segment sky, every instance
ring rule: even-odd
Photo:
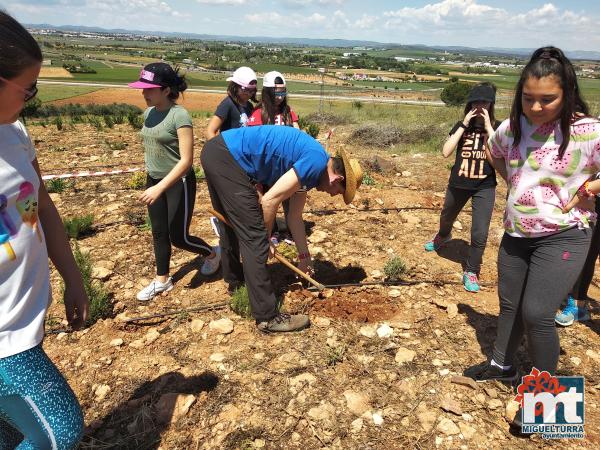
[[[426,1],[356,0],[26,0],[0,0],[0,7],[25,23],[48,23],[54,25],[80,25],[155,31],[173,31],[224,35],[353,39],[402,44],[455,45],[474,47],[530,48],[551,44],[567,50],[600,50],[600,0],[555,0],[547,1],[525,0],[430,0]]]

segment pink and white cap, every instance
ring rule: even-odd
[[[128,84],[129,87],[136,89],[141,89],[158,88],[163,87],[155,81],[156,74],[148,70],[142,69],[140,73],[140,77],[138,81],[134,82]]]
[[[247,88],[252,86],[256,86],[257,77],[255,71],[248,67],[242,66],[237,69],[233,72],[232,76],[227,78],[226,81],[232,81],[238,85],[242,87]],[[255,84],[251,84],[254,80]]]

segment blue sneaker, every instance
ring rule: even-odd
[[[463,285],[466,291],[475,293],[475,292],[479,292],[480,288],[478,281],[478,277],[476,273],[470,272],[465,271],[463,274]]]
[[[438,250],[445,244],[449,241],[451,240],[451,235],[450,233],[447,237],[443,238],[438,234],[436,234],[431,240],[424,244],[424,249],[429,252]]]
[[[578,307],[575,299],[569,294],[567,305],[563,310],[558,312],[555,317],[555,322],[559,325],[566,327],[570,326],[576,321],[586,321],[590,320],[589,310],[585,307]]]

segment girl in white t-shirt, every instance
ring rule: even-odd
[[[2,448],[38,448],[71,449],[77,447],[83,431],[83,417],[78,401],[66,381],[42,349],[45,314],[50,301],[49,256],[65,282],[64,298],[67,320],[74,330],[84,326],[88,313],[88,300],[80,273],[74,259],[59,215],[42,182],[34,148],[24,126],[17,120],[26,102],[37,94],[36,82],[41,68],[42,53],[34,38],[12,17],[0,11],[0,287],[0,399],[0,442]],[[45,235],[53,237],[46,241]]]

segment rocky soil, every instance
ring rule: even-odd
[[[207,280],[199,274],[200,259],[175,249],[172,261],[176,289],[145,306],[136,301],[135,293],[153,277],[154,266],[150,232],[142,227],[146,211],[136,198],[140,193],[127,187],[128,176],[77,179],[74,187],[52,195],[63,217],[94,213],[96,231],[77,243],[93,257],[96,277],[112,295],[113,315],[80,332],[65,333],[58,275],[52,274],[55,301],[49,312],[45,349],[69,381],[84,408],[87,428],[83,448],[96,449],[313,449],[496,448],[599,448],[600,354],[597,343],[600,330],[598,302],[592,301],[593,321],[559,330],[562,346],[559,374],[586,376],[586,440],[547,442],[538,437],[522,438],[510,434],[507,418],[514,410],[512,390],[500,383],[476,384],[460,376],[464,369],[487,358],[494,338],[498,308],[495,259],[501,234],[501,219],[505,189],[500,186],[481,278],[485,288],[477,295],[465,293],[459,280],[470,232],[469,208],[458,217],[452,242],[440,255],[424,253],[422,246],[436,230],[448,174],[447,161],[436,154],[391,153],[355,146],[347,140],[351,127],[337,127],[330,150],[341,146],[368,163],[378,154],[381,173],[371,172],[375,185],[362,187],[353,207],[311,191],[305,213],[312,253],[317,257],[315,278],[326,284],[383,281],[383,266],[393,256],[400,256],[408,268],[403,283],[329,289],[319,296],[300,285],[286,269],[273,262],[270,267],[285,310],[308,312],[313,327],[291,335],[262,335],[249,320],[240,318],[223,305],[228,299],[224,283],[218,276]],[[99,132],[87,124],[58,132],[55,127],[30,127],[43,173],[54,174],[86,169],[139,167],[144,157],[135,132],[126,124]],[[209,221],[206,183],[199,182],[192,232],[216,243]],[[128,318],[175,311],[172,316],[127,323]],[[521,349],[521,369],[528,372],[530,365],[525,348]],[[211,305],[217,307],[193,312],[179,310]],[[199,136],[207,121],[195,120]],[[599,299],[600,291],[594,283],[590,296]],[[203,141],[197,139],[197,157]]]

